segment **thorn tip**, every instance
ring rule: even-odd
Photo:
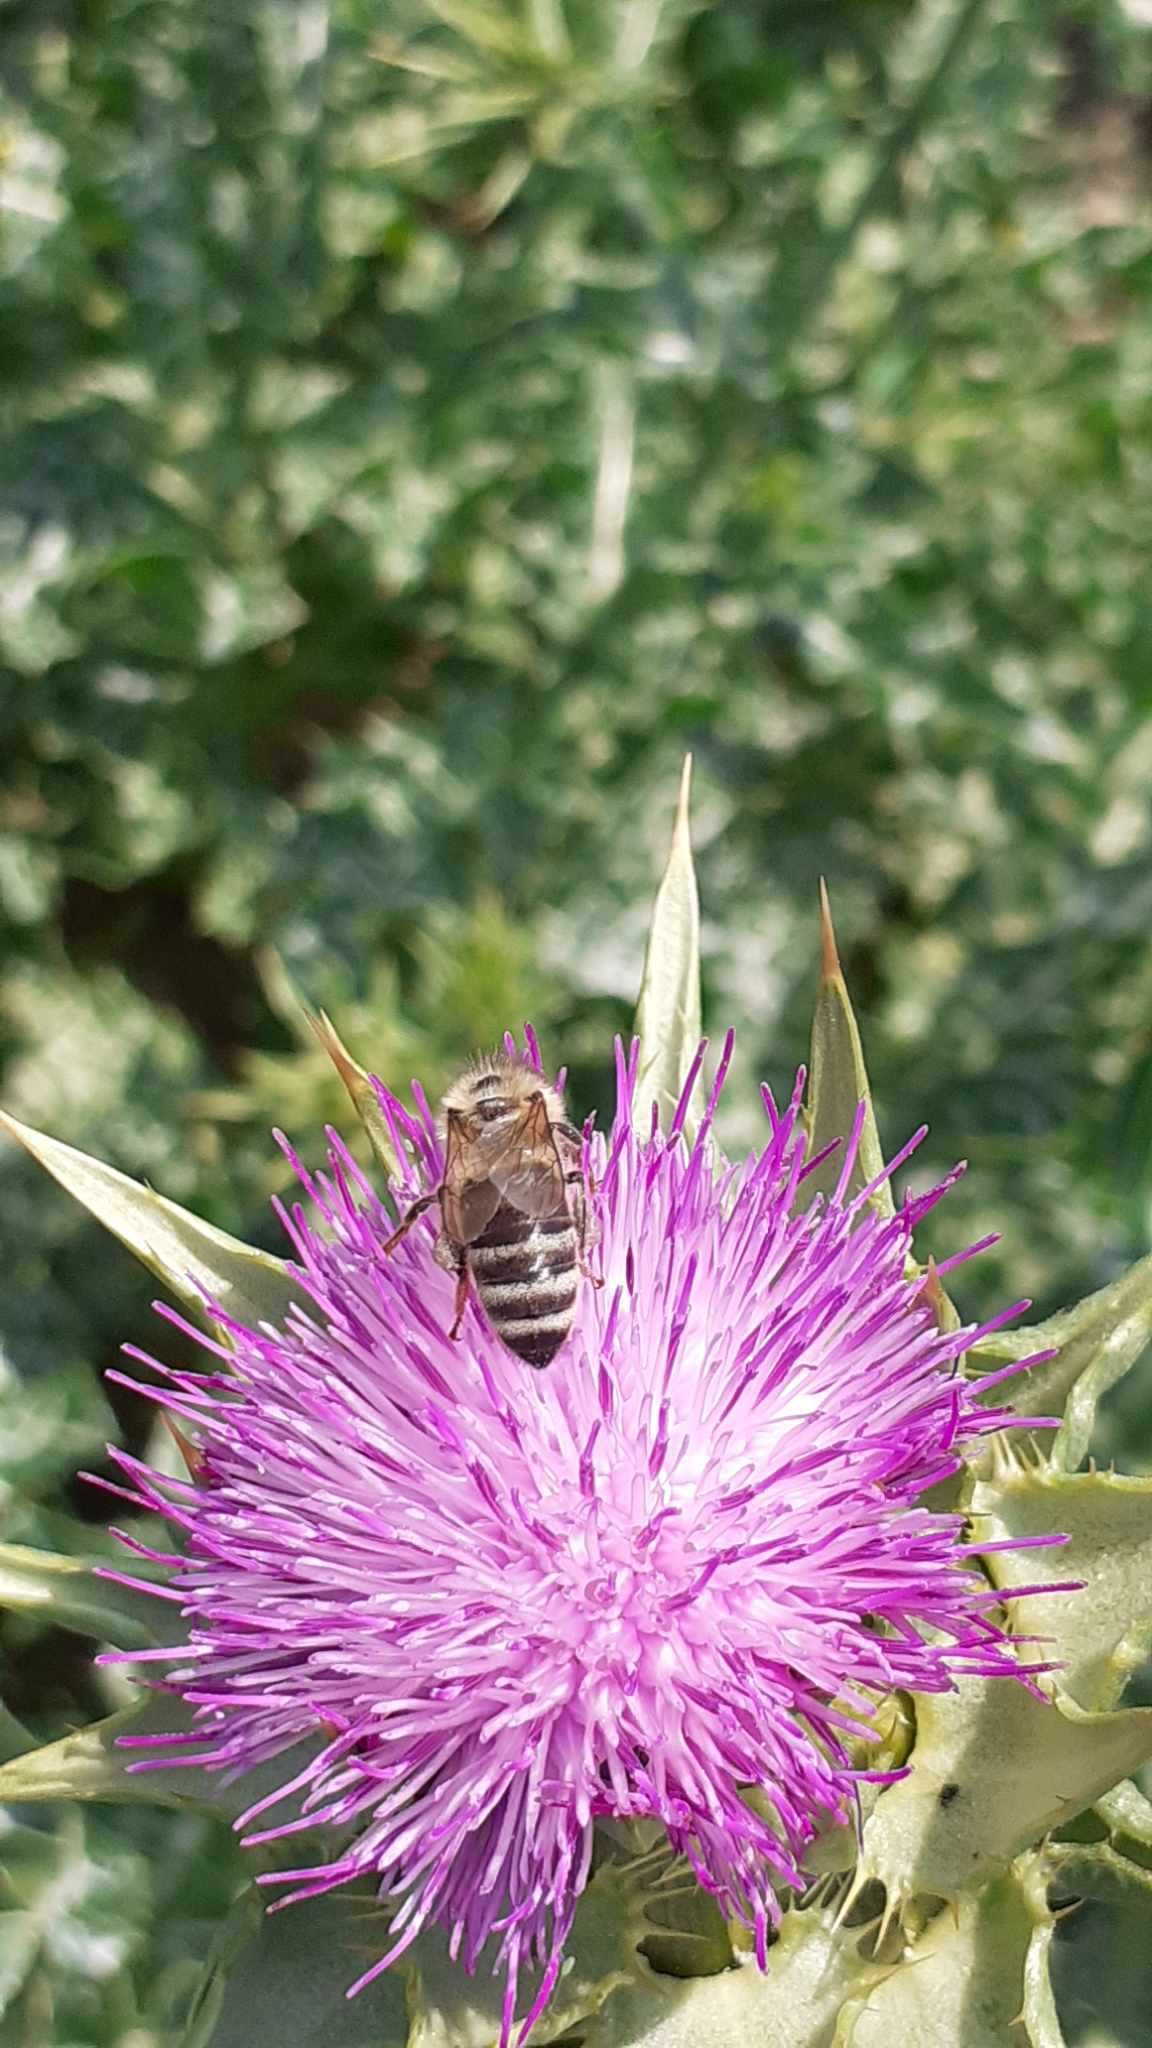
[[[676,824],[676,832],[687,832],[689,828],[689,819],[693,757],[691,752],[687,752],[683,760],[677,805]]]
[[[826,983],[843,977],[832,920],[828,892],[825,880],[821,876],[819,885],[821,957],[821,978]]]
[[[181,1428],[167,1410],[160,1408],[160,1418],[166,1426],[178,1449],[191,1479],[198,1480],[203,1466],[203,1455],[200,1449]]]

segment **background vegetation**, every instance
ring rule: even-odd
[[[528,1013],[572,1074],[575,1106],[607,1108],[611,1034],[629,1023],[647,909],[684,747],[695,749],[709,1027],[741,1031],[725,1134],[750,1140],[754,1075],[783,1081],[803,1056],[816,959],[815,882],[827,873],[886,1133],[931,1121],[925,1173],[966,1155],[972,1171],[939,1223],[941,1246],[999,1228],[1004,1245],[964,1277],[966,1310],[1027,1291],[1046,1313],[1146,1250],[1152,1167],[1152,607],[1152,61],[1144,0],[1056,9],[1033,0],[389,0],[7,0],[1,19],[0,996],[5,1105],[267,1244],[275,1121],[314,1147],[339,1093],[301,1031],[290,982],[329,1011],[366,1065],[437,1084],[472,1045]],[[0,1503],[8,1539],[99,1549],[104,1508],[75,1477],[117,1425],[139,1441],[144,1419],[105,1411],[98,1378],[125,1337],[152,1342],[145,1282],[34,1168],[0,1157]],[[8,1971],[20,2041],[152,2048],[167,2032],[232,1877],[218,1835],[190,1818],[176,1859],[168,1820],[107,1816],[54,1843],[84,1922],[39,1932]],[[43,1736],[107,1704],[81,1643],[9,1621],[7,1706]],[[1147,1467],[1146,1382],[1135,1376],[1107,1415],[1102,1449]]]

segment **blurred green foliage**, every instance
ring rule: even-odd
[[[723,1133],[735,1145],[755,1134],[753,1078],[783,1082],[805,1053],[817,954],[816,879],[827,873],[885,1135],[932,1123],[918,1174],[972,1162],[925,1250],[1000,1229],[1004,1245],[962,1276],[965,1311],[1027,1291],[1047,1313],[1146,1250],[1152,1183],[1152,611],[1146,593],[1152,542],[1152,52],[1138,1],[1049,8],[1028,0],[234,0],[6,0],[0,44],[0,1052],[6,1105],[269,1246],[274,1121],[314,1153],[323,1120],[351,1121],[323,1057],[301,1031],[296,993],[327,1010],[366,1066],[437,1085],[472,1044],[531,1014],[583,1109],[608,1109],[611,1033],[627,1026],[682,751],[695,750],[708,1028],[741,1031]],[[0,1504],[16,1541],[104,1512],[72,1476],[109,1426],[95,1375],[126,1335],[150,1342],[147,1286],[32,1166],[0,1158]],[[90,1705],[91,1678],[49,1658],[18,1699],[42,1736]],[[105,2043],[160,2024],[115,1962],[119,2019],[62,2008],[60,2040]],[[1103,1448],[1152,1459],[1145,1383],[1133,1377],[1104,1419]],[[80,1853],[65,1835],[29,1846],[28,1864]],[[33,1961],[27,2041],[43,2022]]]

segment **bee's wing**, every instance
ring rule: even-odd
[[[480,1236],[500,1205],[502,1190],[489,1175],[488,1163],[470,1136],[467,1119],[459,1112],[450,1110],[447,1116],[445,1172],[440,1194],[441,1222],[446,1237],[456,1244],[467,1245]]]
[[[551,1216],[565,1204],[565,1181],[543,1094],[531,1099],[500,1152],[488,1162],[488,1172],[503,1198],[528,1217]]]

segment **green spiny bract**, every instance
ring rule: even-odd
[[[943,1692],[893,1694],[875,1704],[856,1823],[827,1822],[803,1860],[812,1883],[790,1889],[762,1970],[746,1928],[726,1918],[655,1823],[620,1819],[599,1829],[592,1872],[576,1906],[559,1980],[532,2038],[600,2048],[853,2048],[998,2048],[1019,2034],[1036,2048],[1059,2048],[1062,2038],[1049,1969],[1058,1917],[1075,1900],[1091,1896],[1145,1912],[1152,1887],[1152,1808],[1133,1779],[1152,1755],[1152,1710],[1122,1705],[1125,1684],[1145,1657],[1151,1625],[1152,1481],[1081,1469],[1099,1395],[1141,1356],[1152,1322],[1152,1260],[1035,1330],[998,1332],[972,1346],[961,1366],[975,1383],[1040,1353],[1044,1362],[1009,1383],[1016,1410],[1037,1426],[977,1435],[934,1509],[959,1514],[988,1585],[992,1617],[1035,1671],[1030,1687],[977,1671]],[[344,1991],[386,1939],[387,1925],[371,1885],[360,1885],[263,1917],[249,1886],[221,1927],[185,2016],[182,2048],[217,2048],[274,2037],[279,2048],[376,2040],[384,2048],[492,2048],[504,2028],[501,1983],[452,1959],[442,1933],[431,1927],[350,2005]],[[100,1163],[9,1121],[8,1130],[145,1261],[190,1312],[218,1333],[215,1314],[271,1330],[301,1297],[291,1268],[226,1236]],[[253,1794],[196,1766],[138,1774],[120,1738],[191,1735],[196,1713],[161,1695],[128,1702],[107,1720],[38,1749],[13,1725],[5,1731],[0,1798],[10,1802],[148,1800],[232,1819]],[[685,812],[658,903],[640,1019],[646,1105],[692,1081],[691,1045],[698,1015],[697,917]],[[144,1593],[88,1570],[88,1561],[12,1545],[0,1552],[0,1600],[133,1652],[172,1635]],[[882,1155],[858,1033],[828,923],[807,1114],[810,1157],[863,1131],[870,1169]],[[323,1035],[380,1152],[379,1101],[330,1029]],[[907,1273],[910,1294],[922,1287],[944,1333],[959,1323],[934,1271]],[[746,1787],[749,1811],[772,1818],[772,1785]],[[274,1879],[284,1856],[273,1841],[259,1873]],[[1056,1530],[1065,1540],[1050,1556],[1029,1547]],[[32,1844],[38,1855],[57,1853],[47,1835]]]

